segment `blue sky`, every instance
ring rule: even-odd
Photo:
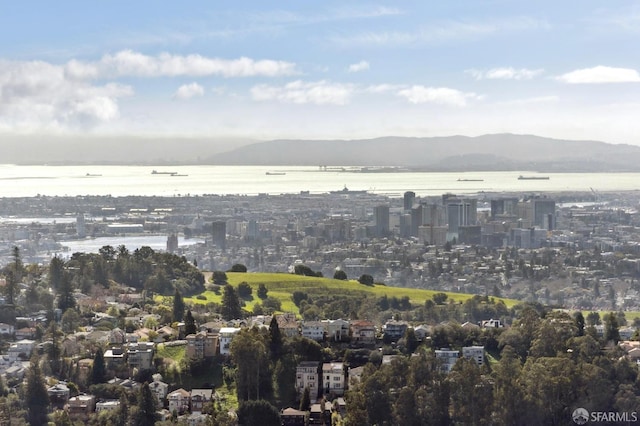
[[[640,4],[636,1],[473,1],[317,2],[283,1],[211,2],[105,1],[26,1],[2,3],[0,13],[0,134],[22,134],[167,136],[277,138],[360,138],[392,135],[423,136],[509,132],[573,139],[591,139],[640,145]]]

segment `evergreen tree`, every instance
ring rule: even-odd
[[[282,347],[282,337],[277,320],[275,315],[273,315],[270,324],[269,328],[270,340],[270,348],[271,356],[272,360],[276,360],[280,354]]]
[[[310,407],[310,389],[307,387],[305,387],[300,403],[299,408],[299,410],[304,411],[309,411]]]
[[[93,364],[91,372],[91,383],[95,385],[96,384],[105,383],[105,365],[104,356],[102,350],[98,348],[94,357]]]
[[[31,363],[26,374],[26,384],[25,397],[28,413],[28,421],[31,426],[39,426],[47,423],[47,418],[49,399],[45,382],[39,363],[39,357],[35,354],[31,359]]]
[[[126,426],[128,422],[128,402],[124,392],[121,393],[119,401],[120,403],[115,416],[113,419],[115,426]]]
[[[72,309],[76,306],[76,302],[73,293],[73,288],[71,278],[66,272],[63,272],[62,277],[60,284],[58,288],[58,307],[62,312],[66,312],[68,309]]]
[[[617,316],[614,312],[610,312],[612,313],[607,314],[604,319],[605,323],[605,341],[610,342],[608,341],[613,341],[614,344],[617,344],[620,340],[619,328]]]
[[[176,289],[174,294],[173,303],[173,321],[179,322],[184,318],[185,312],[185,306],[184,301],[182,295],[178,289]]]
[[[57,291],[61,284],[64,271],[64,262],[59,256],[54,256],[50,262],[49,267],[49,284],[54,291]]]
[[[255,401],[242,401],[238,410],[238,418],[239,424],[244,425],[278,426],[280,426],[280,415],[277,409],[266,400],[259,400]]]
[[[236,291],[231,285],[227,284],[224,288],[222,300],[221,314],[224,320],[228,320],[237,319],[242,317],[242,312],[239,299]]]
[[[577,327],[577,336],[584,336],[585,320],[584,316],[581,311],[577,311],[574,315],[574,319],[576,327]]]
[[[268,295],[268,290],[264,283],[260,283],[257,292],[257,296],[261,299],[266,299]]]
[[[195,320],[190,310],[187,310],[187,312],[184,318],[185,326],[185,335],[196,334],[197,332],[197,328],[195,322]]]
[[[140,388],[138,395],[138,401],[137,410],[133,418],[133,426],[153,426],[157,420],[156,407],[156,398],[152,393],[148,382],[145,382]]]

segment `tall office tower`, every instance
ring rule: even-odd
[[[387,236],[389,233],[389,217],[389,206],[385,205],[381,205],[374,208],[375,232],[377,237]]]
[[[411,209],[411,227],[410,236],[418,236],[419,227],[423,225],[423,211],[424,205],[420,204]]]
[[[169,253],[174,253],[177,251],[178,247],[178,238],[176,234],[173,233],[168,236],[166,246],[166,251]]]
[[[475,225],[477,221],[477,199],[466,199],[448,198],[446,201],[446,207],[449,232],[457,235],[460,226],[464,226]]]
[[[213,245],[223,250],[227,249],[226,248],[226,221],[216,221],[212,223],[212,241]]]
[[[498,216],[512,216],[516,214],[516,210],[518,203],[518,198],[502,198],[500,199],[491,200],[491,219],[494,220]]]
[[[86,237],[86,232],[85,219],[84,214],[79,214],[76,219],[76,231],[78,238],[82,238]]]
[[[533,203],[533,223],[534,225],[546,230],[553,230],[555,227],[555,201],[548,199],[534,199],[530,201]]]
[[[413,206],[416,197],[415,192],[411,191],[408,191],[404,193],[404,210],[407,211],[411,210]]]

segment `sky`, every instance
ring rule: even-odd
[[[58,2],[22,0],[0,4],[0,136],[19,135],[186,137],[238,137],[262,140],[279,138],[348,139],[388,136],[421,136],[476,135],[507,132],[570,139],[584,139],[640,145],[640,1],[544,1],[487,0],[366,2],[326,1],[163,2],[146,0],[95,2],[70,0]]]

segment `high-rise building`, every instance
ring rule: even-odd
[[[404,193],[404,210],[407,211],[411,210],[413,206],[415,200],[416,194],[412,191],[408,191]]]
[[[475,225],[477,221],[477,199],[469,199],[447,198],[446,203],[447,218],[449,231],[454,237],[457,236],[460,226],[464,226]]]
[[[226,221],[214,221],[212,224],[212,241],[213,245],[223,250],[227,249],[226,248]]]
[[[168,236],[166,246],[166,251],[169,253],[174,253],[177,251],[178,247],[178,238],[176,234],[173,233]]]
[[[377,237],[381,237],[389,235],[390,218],[389,213],[389,206],[385,205],[378,205],[374,209],[375,233]]]

